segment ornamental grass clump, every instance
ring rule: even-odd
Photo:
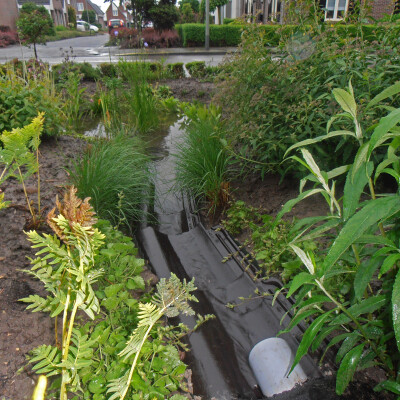
[[[226,150],[223,143],[223,135],[220,122],[220,116],[219,109],[211,105],[209,108],[204,107],[190,106],[185,109],[187,120],[185,124],[185,135],[182,142],[179,146],[177,154],[175,153],[177,174],[176,173],[177,187],[193,196],[196,201],[205,200],[209,212],[214,213],[218,210],[223,208],[227,205],[229,197],[229,183],[232,176],[233,170],[231,162],[231,157]]]
[[[91,202],[96,212],[101,218],[109,220],[116,225],[122,222],[128,229],[133,222],[140,221],[143,215],[142,205],[148,203],[149,195],[150,173],[148,168],[150,159],[145,153],[145,146],[139,138],[130,136],[120,135],[108,140],[99,140],[89,146],[82,158],[74,163],[73,167],[69,170],[71,182],[77,187],[79,196],[92,198]]]

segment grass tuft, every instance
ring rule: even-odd
[[[145,146],[139,138],[120,135],[110,140],[100,140],[90,146],[82,158],[74,164],[70,171],[70,179],[76,187],[80,198],[91,197],[91,203],[99,217],[110,220],[115,225],[123,224],[130,229],[133,222],[141,221],[144,212],[141,204],[148,203],[150,178],[149,165],[149,158],[145,153]]]

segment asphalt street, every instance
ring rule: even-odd
[[[153,61],[161,59],[168,63],[199,61],[204,61],[209,65],[218,65],[223,59],[226,53],[235,50],[234,48],[213,48],[207,51],[203,48],[185,48],[145,50],[120,49],[115,46],[111,47],[105,46],[109,38],[108,34],[100,34],[90,37],[82,37],[52,42],[48,42],[47,45],[37,45],[38,58],[50,64],[57,64],[63,62],[67,57],[71,58],[76,62],[88,62],[94,65],[106,62],[116,62],[121,59],[132,60]],[[34,57],[33,48],[30,49],[24,46],[17,45],[0,49],[0,63],[4,63],[15,58],[22,60],[27,60]]]

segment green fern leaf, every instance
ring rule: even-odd
[[[36,371],[39,374],[45,374],[47,377],[61,373],[61,370],[58,365],[61,359],[61,354],[60,350],[55,347],[43,345],[31,351],[34,357],[29,360],[29,363],[35,364],[32,369]]]

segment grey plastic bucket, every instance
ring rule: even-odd
[[[288,375],[294,358],[291,349],[284,339],[274,337],[263,340],[254,346],[249,355],[249,362],[258,383],[263,394],[268,397],[290,390],[296,385],[307,380],[307,376],[299,364],[295,367],[293,371]]]

